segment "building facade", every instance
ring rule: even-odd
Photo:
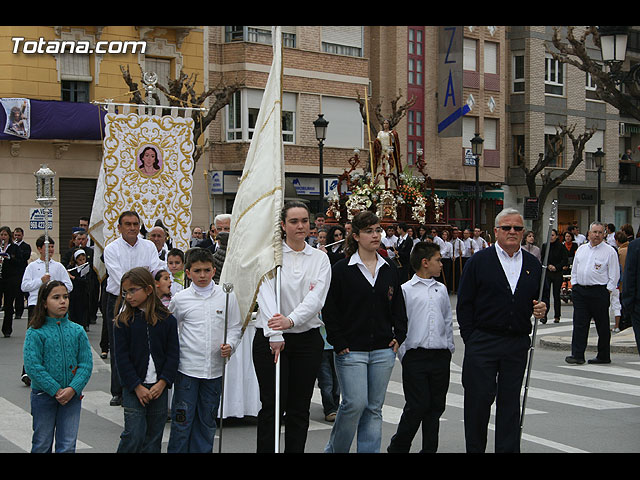
[[[132,99],[120,68],[127,68],[136,83],[141,86],[141,71],[156,71],[160,82],[176,78],[181,69],[204,78],[203,46],[203,27],[93,26],[2,26],[0,31],[0,98],[25,98],[32,101],[33,122],[40,122],[38,132],[27,139],[5,136],[0,139],[0,157],[2,161],[2,173],[0,177],[0,224],[25,229],[25,240],[34,247],[35,240],[44,230],[29,229],[31,210],[40,206],[35,202],[35,173],[45,162],[56,174],[55,184],[57,200],[53,206],[53,229],[50,233],[56,242],[56,254],[66,251],[72,232],[80,217],[90,215],[102,158],[102,145],[99,108],[88,101],[127,103]],[[194,214],[206,223],[208,208],[205,179],[198,174],[194,179]],[[66,115],[46,119],[42,113],[46,109]],[[75,118],[73,111],[90,111],[96,112]],[[86,123],[90,124],[88,134],[79,135]],[[205,89],[202,80],[198,88]],[[37,113],[35,101],[40,109]]]

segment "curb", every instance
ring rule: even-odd
[[[622,332],[616,334],[612,334],[611,338],[610,347],[612,353],[625,353],[638,354],[638,350],[632,328],[630,327]],[[571,336],[546,336],[539,339],[539,347],[555,350],[571,350]],[[597,334],[594,335],[595,332],[591,332],[588,341],[586,351],[593,352],[597,352]]]

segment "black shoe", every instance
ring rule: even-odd
[[[579,359],[572,356],[567,356],[565,359],[566,362],[570,364],[574,364],[581,365],[585,363],[585,360],[583,359]]]
[[[545,324],[547,323],[547,318],[542,318],[541,320],[540,318],[540,323]]]
[[[603,360],[596,357],[597,358],[590,359],[588,360],[588,364],[610,364],[611,362],[611,360]]]
[[[116,395],[115,397],[114,395],[110,401],[110,406],[121,406],[122,404],[122,397]]]

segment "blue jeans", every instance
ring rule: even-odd
[[[32,453],[51,453],[53,442],[55,437],[55,453],[74,453],[76,445],[81,409],[81,398],[76,394],[64,407],[55,398],[43,391],[32,389],[31,394],[31,411],[33,422]]]
[[[325,448],[325,453],[348,453],[354,437],[357,430],[357,453],[378,453],[380,449],[382,430],[382,409],[388,384],[393,368],[396,356],[391,348],[386,348],[369,352],[363,351],[351,352],[341,355],[335,354],[335,367],[340,386],[342,397],[330,438]]]
[[[318,386],[320,390],[323,409],[325,416],[331,413],[336,413],[338,409],[340,400],[340,389],[336,374],[334,363],[334,354],[333,350],[325,349],[322,355],[322,362],[318,371],[317,376]]]
[[[135,393],[123,387],[122,398],[122,405],[124,409],[124,429],[120,437],[117,453],[160,453],[164,428],[167,420],[168,404],[168,396],[167,389],[156,399],[143,406]],[[148,389],[151,385],[143,384]]]
[[[178,372],[175,383],[171,411],[172,423],[167,453],[212,453],[217,419],[222,386],[222,377],[211,379],[203,379],[192,377]]]

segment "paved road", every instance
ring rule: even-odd
[[[564,361],[567,351],[558,350],[536,347],[528,399],[522,448],[523,452],[540,453],[609,452],[640,452],[640,357],[634,353],[613,353],[613,364],[600,366],[593,365],[569,366]],[[15,322],[12,338],[0,338],[0,452],[29,452],[31,439],[31,418],[29,412],[29,389],[20,382],[21,351],[26,323],[24,319]],[[99,358],[99,347],[101,318],[98,324],[91,327],[89,337],[94,350],[94,372],[85,392],[77,452],[102,453],[115,452],[123,424],[122,407],[109,407],[109,361]],[[456,330],[455,342],[457,350],[451,365],[451,378],[446,410],[441,420],[440,452],[464,453],[463,409],[463,391],[460,378],[464,346]],[[255,451],[255,417],[224,420],[223,452],[251,453]],[[389,385],[384,408],[383,449],[387,446],[399,420],[404,402],[401,381],[401,365],[397,362]],[[319,392],[316,388],[311,409],[311,422],[306,452],[322,452],[330,433],[331,424],[324,421]],[[539,325],[539,339],[571,335],[571,305],[563,307],[563,317],[560,324]],[[488,451],[493,451],[493,433],[490,429]],[[419,433],[412,450],[419,451]],[[169,429],[168,422],[164,438],[165,450]],[[593,330],[589,338],[596,338]]]

